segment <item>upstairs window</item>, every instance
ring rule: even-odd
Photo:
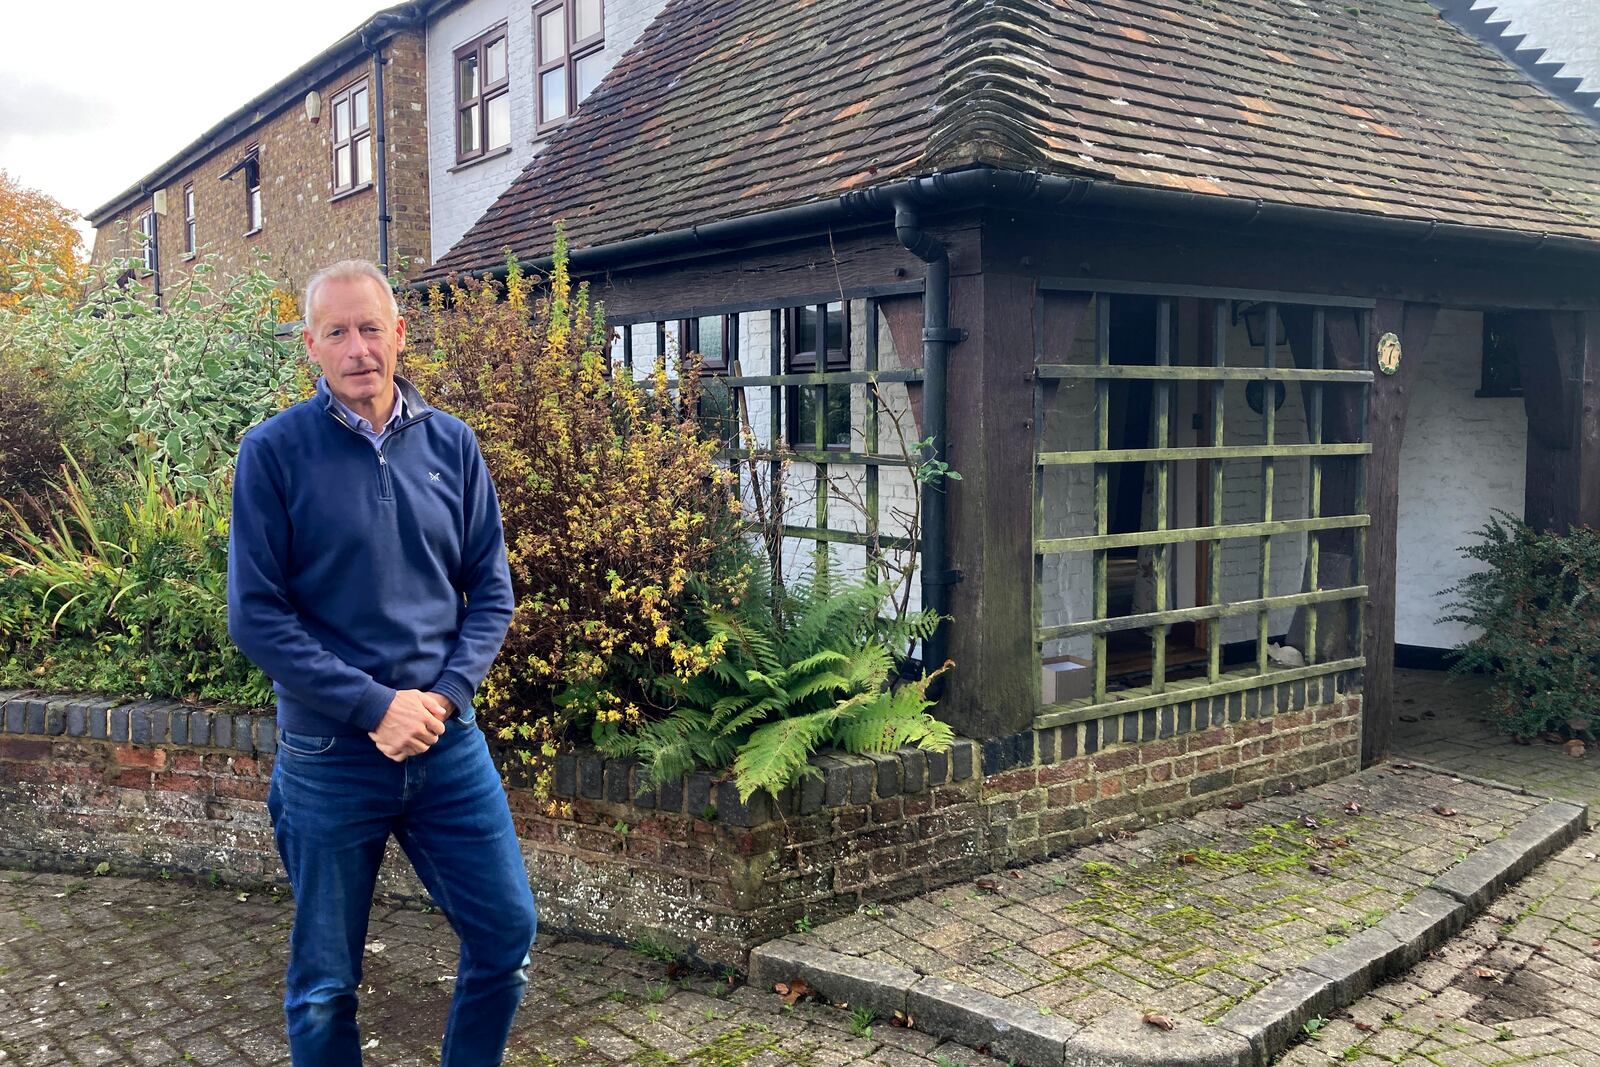
[[[535,31],[538,126],[543,129],[564,121],[598,84],[604,73],[604,17],[603,0],[553,0],[535,7]]]
[[[335,195],[365,187],[372,182],[372,148],[369,86],[365,79],[336,94],[332,99],[333,161],[333,191]]]
[[[464,163],[508,147],[511,139],[508,50],[506,29],[501,25],[455,51],[457,162]]]
[[[184,185],[183,194],[184,224],[185,228],[185,254],[191,256],[195,254],[197,249],[197,231],[195,197],[195,193],[193,184]]]
[[[142,263],[146,271],[155,272],[157,265],[156,227],[156,217],[153,209],[141,215],[138,222],[138,230],[141,246]]]
[[[246,194],[247,235],[258,232],[263,225],[262,197],[258,158],[253,155],[245,161],[242,169]]]

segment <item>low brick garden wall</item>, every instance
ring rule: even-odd
[[[948,754],[907,750],[876,757],[825,755],[813,760],[819,774],[774,801],[762,794],[743,805],[731,785],[697,773],[654,791],[641,786],[636,766],[588,753],[560,757],[555,787],[571,814],[552,815],[515,784],[509,796],[540,908],[542,929],[624,941],[646,940],[709,964],[742,968],[750,949],[808,919],[816,923],[873,900],[894,899],[1070,849],[1110,830],[1145,825],[1293,783],[1303,786],[1357,770],[1360,750],[1360,695],[1345,691],[1355,680],[1329,678],[978,743],[961,739]],[[167,703],[0,693],[0,862],[36,867],[216,873],[234,885],[283,882],[264,805],[276,738],[271,716],[191,709]],[[422,899],[422,890],[397,852],[391,853],[380,888],[391,898]]]

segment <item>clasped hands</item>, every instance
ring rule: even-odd
[[[392,760],[400,762],[428,750],[444,732],[445,722],[455,710],[450,700],[436,693],[411,689],[397,692],[379,725],[369,736],[383,754]]]

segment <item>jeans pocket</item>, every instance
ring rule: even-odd
[[[277,739],[278,750],[297,756],[316,756],[328,753],[333,747],[338,738],[307,735],[286,731],[279,729]]]

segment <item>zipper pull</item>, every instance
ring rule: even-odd
[[[381,450],[378,454],[378,458],[381,465],[386,465],[386,460]]]

